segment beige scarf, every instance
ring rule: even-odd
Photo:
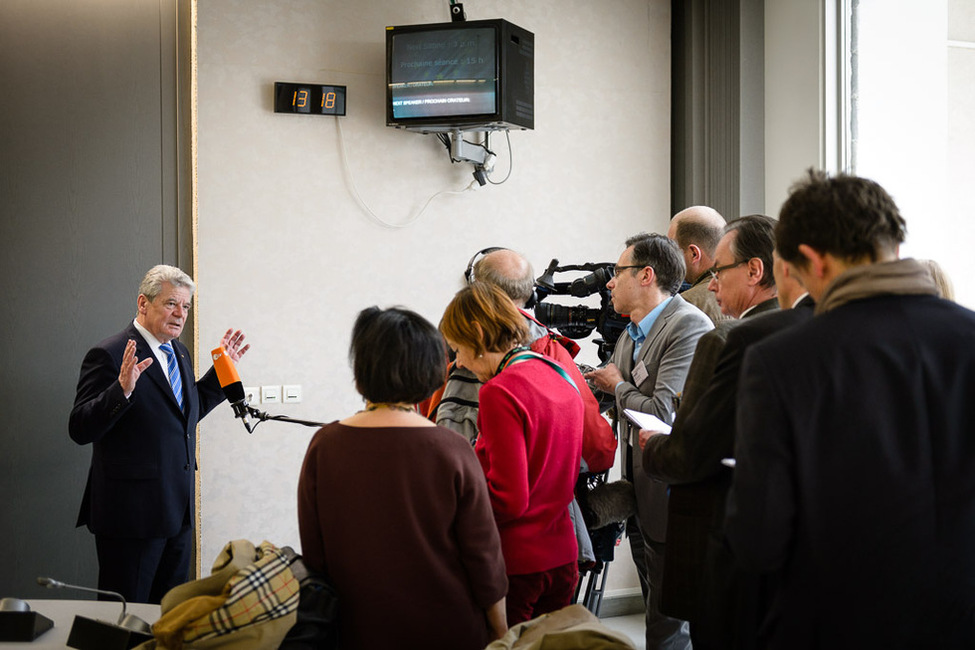
[[[837,276],[824,292],[816,306],[815,314],[821,314],[853,301],[881,295],[938,295],[938,289],[930,273],[925,266],[913,259],[909,258],[895,261],[856,266]]]

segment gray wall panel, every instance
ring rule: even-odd
[[[5,534],[10,561],[0,564],[0,596],[52,597],[32,582],[40,574],[93,586],[97,572],[91,534],[74,526],[91,451],[72,443],[66,431],[81,359],[89,346],[118,330],[134,316],[138,282],[147,267],[160,262],[176,263],[177,240],[163,238],[176,222],[175,116],[161,107],[175,104],[176,66],[160,64],[174,55],[176,1],[6,0],[0,4],[0,76],[6,91],[0,94],[0,270],[4,308],[0,324],[0,389],[5,397],[5,412],[0,424],[0,528]]]

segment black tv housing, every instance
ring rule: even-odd
[[[534,129],[534,34],[503,19],[386,27],[386,106],[387,126],[430,133],[462,130]]]

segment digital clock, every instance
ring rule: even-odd
[[[328,115],[342,116],[346,115],[346,86],[282,82],[275,82],[275,89],[274,112],[282,113]]]

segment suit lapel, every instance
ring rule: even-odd
[[[147,377],[151,380],[176,411],[181,412],[177,401],[168,378],[168,368],[162,365],[139,330],[133,325],[129,325],[130,335],[137,343],[136,353],[137,359],[153,358],[153,363],[139,380],[140,382]],[[173,346],[179,360],[178,364],[181,374],[181,378],[185,387],[187,374],[185,367],[185,349],[176,340]],[[187,392],[184,387],[184,399]]]
[[[618,340],[617,346],[619,350],[618,367],[626,380],[630,382],[630,376],[633,366],[633,356],[634,342],[627,332],[624,331]]]
[[[646,358],[653,346],[655,340],[667,326],[669,320],[677,309],[679,304],[683,299],[678,295],[674,295],[663,311],[656,319],[641,347],[639,354],[641,360]]]
[[[760,303],[743,317],[746,319],[760,314],[778,310],[779,306],[777,298],[774,298],[767,300]]]

